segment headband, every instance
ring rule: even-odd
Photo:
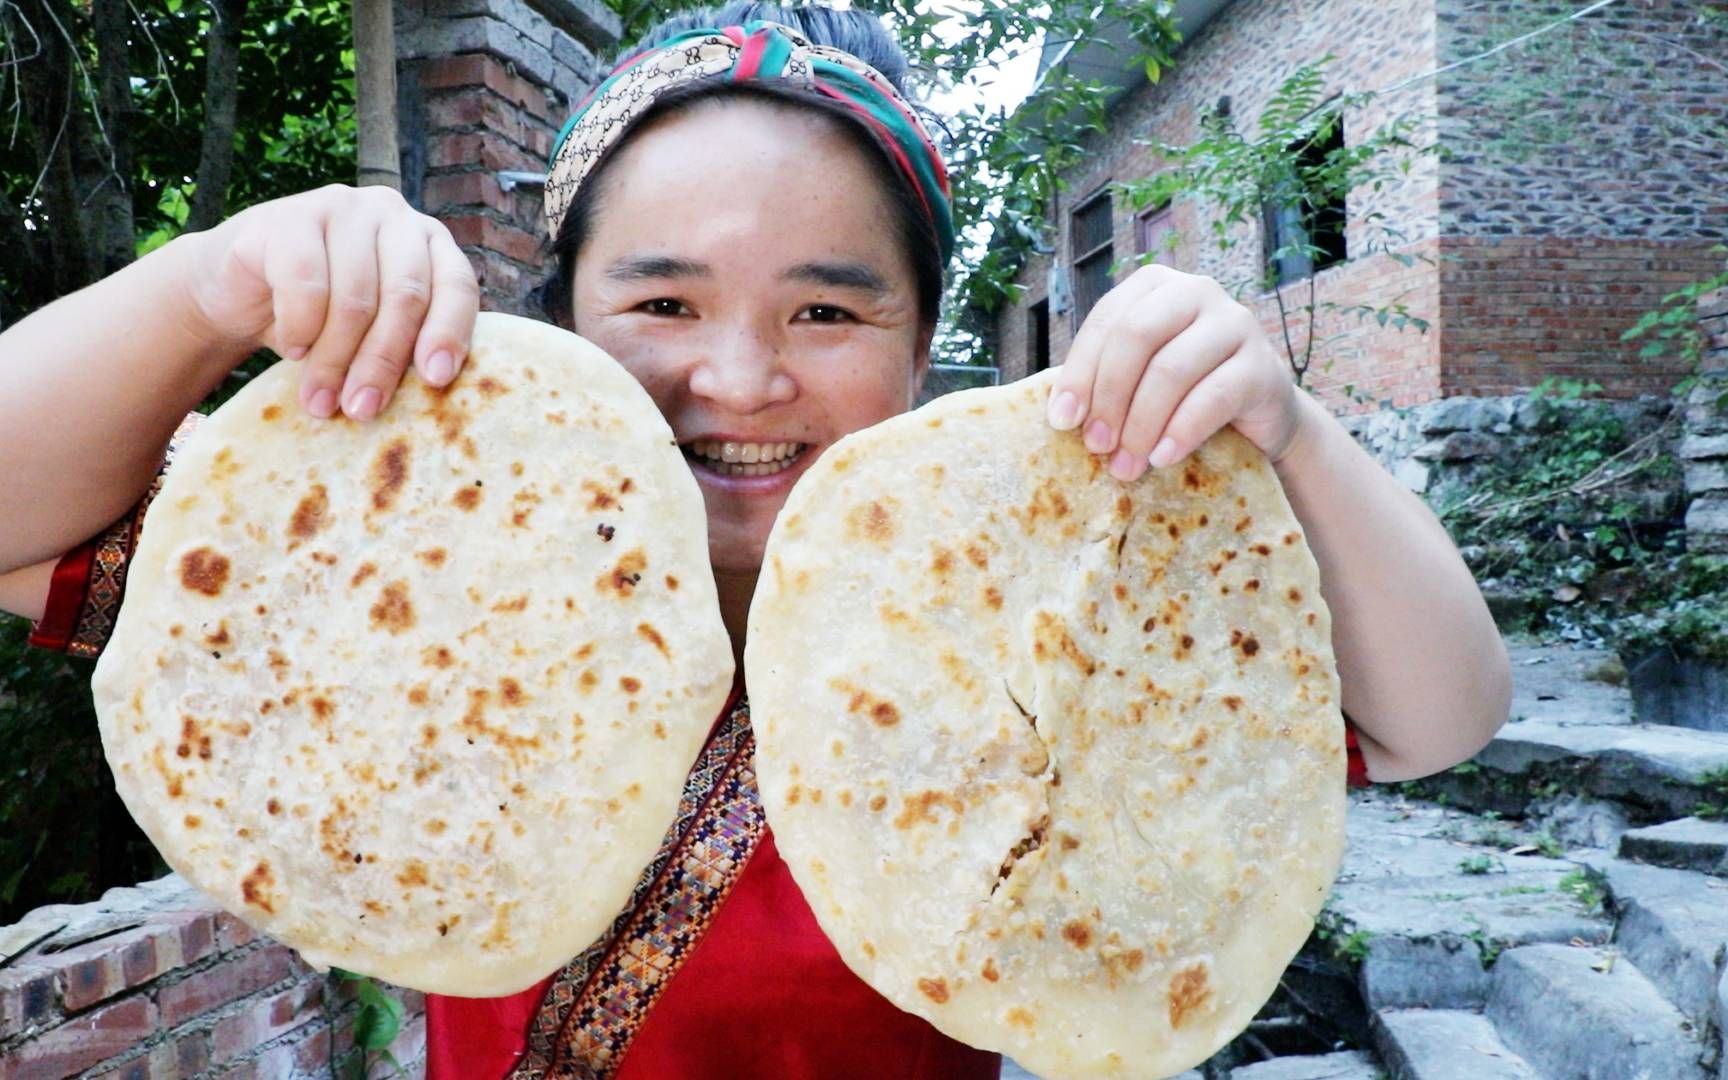
[[[845,104],[876,131],[915,190],[936,232],[944,266],[952,253],[954,236],[948,175],[931,139],[904,99],[878,71],[844,50],[815,44],[784,24],[757,20],[738,26],[688,30],[622,60],[577,108],[554,142],[544,197],[544,209],[551,236],[555,238],[577,190],[603,155],[666,88],[696,79],[729,75],[732,82],[784,78]]]

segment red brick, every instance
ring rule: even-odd
[[[108,1005],[56,1027],[25,1043],[12,1047],[0,1061],[0,1080],[42,1080],[47,1077],[67,1076],[89,1069],[146,1041],[156,1028],[156,1007],[147,997],[140,995]]]
[[[256,932],[245,922],[230,914],[223,912],[217,915],[215,923],[219,951],[227,952],[246,946],[257,938]]]
[[[279,945],[271,945],[235,959],[225,961],[159,990],[157,997],[164,1023],[173,1027],[222,1005],[237,1001],[285,979],[296,972],[300,965],[289,949]]]
[[[426,212],[436,216],[454,207],[482,205],[502,212],[511,210],[511,200],[500,188],[495,177],[490,172],[464,172],[449,174],[433,175],[425,181],[423,199]]]
[[[0,970],[0,1042],[32,1026],[43,1023],[52,1015],[55,1002],[55,974],[52,969],[42,966],[37,958],[28,958]]]
[[[318,1017],[322,1008],[324,979],[313,979],[251,1003],[242,1011],[219,1020],[212,1031],[212,1062],[220,1064],[241,1056],[255,1048],[303,1025]]]
[[[436,169],[468,165],[482,159],[488,141],[483,133],[447,133],[434,136],[429,143],[427,160],[429,168]]]
[[[427,117],[429,125],[433,130],[461,127],[473,127],[481,124],[483,115],[482,94],[476,91],[464,91],[434,95],[427,101]]]

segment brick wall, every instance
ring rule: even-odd
[[[619,32],[618,18],[596,0],[397,0],[398,70],[404,190],[411,203],[446,223],[475,266],[485,309],[539,315],[528,296],[543,278],[544,244],[540,189],[529,184],[505,190],[499,171],[544,172],[553,137],[573,106],[595,81],[597,57],[613,49]]]
[[[1666,392],[1678,369],[1640,361],[1619,335],[1666,293],[1721,267],[1709,248],[1728,234],[1728,160],[1719,138],[1698,137],[1703,125],[1728,117],[1728,78],[1709,59],[1728,55],[1728,39],[1701,21],[1691,0],[1642,0],[1613,7],[1541,39],[1545,52],[1515,48],[1404,87],[1345,120],[1347,143],[1399,113],[1422,117],[1417,143],[1438,142],[1444,153],[1422,155],[1409,176],[1381,191],[1351,193],[1347,231],[1352,260],[1315,275],[1318,301],[1379,306],[1397,297],[1433,327],[1426,336],[1331,318],[1311,382],[1340,411],[1357,411],[1384,400],[1403,406],[1443,395],[1517,393],[1552,375],[1594,380],[1616,395]],[[1059,258],[1067,261],[1071,206],[1106,181],[1148,177],[1159,167],[1144,141],[1189,142],[1200,113],[1228,94],[1238,130],[1252,130],[1271,88],[1294,67],[1331,51],[1339,57],[1328,69],[1331,88],[1355,91],[1396,87],[1577,8],[1566,0],[1236,1],[1183,47],[1174,69],[1157,86],[1143,84],[1115,108],[1107,135],[1090,135],[1085,159],[1052,209]],[[1264,246],[1257,226],[1236,229],[1231,250],[1220,253],[1205,234],[1206,208],[1179,202],[1177,266],[1236,284],[1257,273]],[[1050,256],[1030,259],[1018,279],[1028,292],[999,318],[997,361],[1009,378],[1023,373],[1028,359],[1027,307],[1045,297]],[[1407,269],[1381,256],[1358,261],[1374,213],[1405,237],[1393,250],[1434,260]],[[1133,256],[1133,212],[1116,207],[1116,254]],[[1059,363],[1073,337],[1071,319],[1053,317],[1051,355]],[[1250,290],[1243,295],[1281,341],[1272,299]],[[1306,286],[1285,291],[1301,305]]]
[[[1728,193],[1720,179],[1728,163],[1721,141],[1702,136],[1704,121],[1719,124],[1728,111],[1728,75],[1698,58],[1728,56],[1728,36],[1698,19],[1695,0],[1645,0],[1621,4],[1545,34],[1535,41],[1437,77],[1438,126],[1446,154],[1439,193],[1443,270],[1444,393],[1513,393],[1550,375],[1595,380],[1617,395],[1667,392],[1681,369],[1638,360],[1619,335],[1666,294],[1721,267],[1710,246],[1728,236]],[[1441,62],[1460,60],[1575,9],[1564,0],[1436,0]]]
[[[1252,131],[1276,83],[1300,65],[1332,52],[1338,57],[1326,70],[1329,92],[1390,86],[1435,66],[1432,0],[1368,4],[1355,0],[1237,0],[1183,46],[1175,66],[1156,86],[1143,84],[1115,109],[1108,134],[1086,136],[1084,165],[1074,171],[1054,208],[1056,256],[1069,262],[1070,210],[1103,183],[1153,176],[1159,166],[1155,143],[1185,144],[1197,135],[1198,118],[1228,94],[1238,130]],[[1410,269],[1380,254],[1323,270],[1315,278],[1315,300],[1323,309],[1310,381],[1341,409],[1365,407],[1343,395],[1348,386],[1369,402],[1387,399],[1403,406],[1438,394],[1437,335],[1399,330],[1324,310],[1327,303],[1382,305],[1400,296],[1415,316],[1432,321],[1439,316],[1433,265],[1419,261]],[[1364,251],[1371,240],[1404,254],[1435,257],[1437,166],[1432,156],[1415,159],[1411,171],[1375,191],[1354,191],[1348,200],[1347,242],[1352,252]],[[1284,341],[1275,298],[1257,288],[1264,251],[1257,225],[1232,231],[1233,247],[1221,252],[1210,234],[1210,211],[1189,200],[1176,204],[1176,268],[1213,277],[1233,288],[1260,316],[1276,344]],[[1050,256],[1033,256],[1016,279],[1028,289],[999,319],[998,347],[1005,380],[1025,374],[1028,354],[1027,309],[1046,296]],[[1346,141],[1377,129],[1397,114],[1433,117],[1432,83],[1418,82],[1345,117]],[[1118,283],[1134,270],[1135,212],[1122,198],[1114,208],[1114,252],[1125,263],[1114,278]],[[1051,361],[1061,362],[1077,329],[1070,315],[1052,316]],[[1294,310],[1308,302],[1307,284],[1284,289],[1297,336],[1307,323]],[[1402,238],[1388,237],[1381,225],[1396,229]],[[1423,127],[1416,138],[1431,138],[1431,129]]]
[[[354,1004],[346,988],[310,970],[289,948],[253,934],[244,924],[217,909],[181,879],[173,876],[132,888],[111,890],[93,904],[39,908],[17,926],[0,928],[0,1080],[45,1080],[73,1076],[126,1080],[208,1077],[226,1080],[284,1080],[332,1076],[330,1057],[344,1058],[353,1047]],[[425,1031],[423,999],[411,991],[391,990],[407,1008],[407,1019],[391,1051],[414,1077],[424,1073]]]

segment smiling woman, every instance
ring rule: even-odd
[[[740,652],[767,537],[795,482],[839,439],[909,409],[926,370],[954,233],[946,173],[932,137],[905,93],[905,58],[874,16],[822,7],[737,3],[670,19],[625,51],[559,136],[545,194],[553,267],[541,298],[551,318],[601,346],[638,381],[667,420],[703,495],[718,598],[735,653]],[[312,417],[368,421],[388,407],[410,365],[435,389],[458,377],[478,313],[472,268],[445,228],[386,191],[329,187],[252,208],[208,232],[187,235],[0,334],[0,606],[43,615],[40,643],[95,652],[103,643],[161,452],[185,414],[257,347],[301,362],[299,403]],[[1136,484],[1149,467],[1168,468],[1230,424],[1272,462],[1318,560],[1340,671],[1342,708],[1358,724],[1367,769],[1385,780],[1424,775],[1471,755],[1505,718],[1509,676],[1504,651],[1473,582],[1432,514],[1375,465],[1319,405],[1297,392],[1254,317],[1210,280],[1148,266],[1104,294],[1082,326],[1049,390],[1047,423],[1092,457],[1091,484]],[[778,853],[756,787],[749,705],[739,685],[686,779],[676,819],[608,932],[552,978],[512,998],[428,998],[432,1077],[995,1077],[1000,1063],[891,1005],[852,974],[826,939]],[[546,859],[582,859],[579,839]]]

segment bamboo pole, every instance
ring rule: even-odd
[[[396,54],[393,21],[393,0],[354,0],[353,8],[358,132],[358,185],[385,185],[400,190],[401,186],[397,128]]]

